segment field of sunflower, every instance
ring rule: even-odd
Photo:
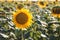
[[[60,40],[60,1],[0,1],[0,40]]]

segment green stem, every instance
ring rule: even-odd
[[[60,18],[58,18],[58,21],[60,21]]]
[[[24,31],[22,29],[22,40],[24,40]]]

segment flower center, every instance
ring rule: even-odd
[[[19,13],[16,17],[16,19],[17,23],[21,24],[25,24],[28,20],[28,16],[24,13],[23,12]]]
[[[54,7],[53,6],[52,12],[55,14],[60,14],[60,7],[58,6]]]
[[[44,2],[38,2],[42,5],[44,5]]]

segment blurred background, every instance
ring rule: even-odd
[[[55,0],[57,1],[13,1],[9,0],[11,1],[0,1],[0,40],[60,40],[60,1]],[[23,8],[28,9],[31,13],[33,17],[32,18],[33,23],[32,24],[29,28],[23,30],[15,28],[16,27],[13,21],[12,20],[13,16],[13,12],[15,12],[18,10],[16,9],[21,10]],[[16,14],[17,14],[18,13],[16,13]]]

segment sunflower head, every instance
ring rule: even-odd
[[[24,9],[18,10],[13,14],[13,21],[16,26],[16,28],[23,29],[28,28],[32,23],[32,15],[29,11],[29,10],[22,8]]]
[[[52,16],[60,18],[60,6],[56,6],[52,8]]]
[[[38,4],[39,7],[44,8],[46,7],[48,3],[45,1],[39,1]]]

